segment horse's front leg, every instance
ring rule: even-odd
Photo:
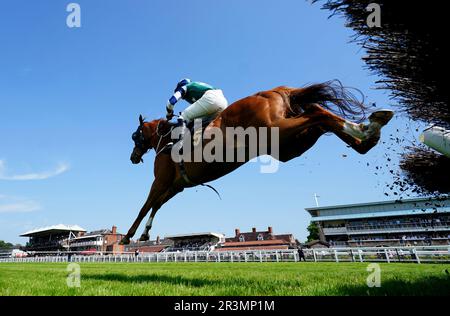
[[[145,241],[149,240],[150,236],[149,237],[149,232],[152,226],[153,220],[157,212],[162,206],[164,204],[177,194],[183,190],[182,188],[178,189],[176,189],[172,187],[167,192],[163,194],[160,198],[154,205],[152,209],[152,211],[148,220],[146,224],[143,232],[139,240],[140,241]]]
[[[129,244],[131,238],[135,235],[136,231],[139,226],[141,222],[161,196],[163,194],[168,190],[168,186],[156,178],[152,185],[150,192],[146,201],[142,207],[136,219],[132,225],[128,232],[123,238],[119,244]]]

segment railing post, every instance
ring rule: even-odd
[[[387,263],[390,263],[390,260],[388,250],[385,248],[384,250]]]
[[[362,251],[361,249],[358,249],[358,253],[360,262],[363,262]]]
[[[413,248],[413,252],[415,256],[416,260],[418,264],[421,264],[419,256],[417,253],[417,252],[416,248]]]
[[[315,250],[316,249],[312,249],[313,256],[314,260],[314,262],[317,262],[317,258]]]

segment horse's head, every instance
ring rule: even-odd
[[[137,164],[143,161],[142,156],[146,153],[152,148],[151,140],[153,133],[152,124],[145,122],[141,114],[139,117],[139,125],[136,131],[132,135],[132,139],[135,145],[132,152],[130,159],[133,164]]]
[[[139,117],[139,125],[136,131],[132,135],[132,139],[135,145],[132,152],[130,159],[133,164],[137,164],[143,161],[142,157],[152,148],[159,149],[156,147],[163,145],[160,139],[158,142],[158,137],[163,136],[161,135],[166,129],[167,121],[163,119],[156,120],[149,122],[145,122],[141,114]]]

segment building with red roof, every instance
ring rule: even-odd
[[[239,228],[235,229],[235,237],[227,238],[220,248],[216,248],[216,250],[221,251],[246,250],[263,250],[284,249],[288,249],[296,246],[296,240],[292,234],[281,234],[277,235],[273,233],[273,227],[268,227],[267,231],[258,231],[253,227],[251,232],[241,232]]]

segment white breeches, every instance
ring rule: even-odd
[[[211,116],[211,115],[220,113],[222,111],[228,106],[228,102],[223,94],[222,90],[209,90],[198,100],[192,104],[188,107],[181,113],[181,117],[188,122],[198,118]]]

